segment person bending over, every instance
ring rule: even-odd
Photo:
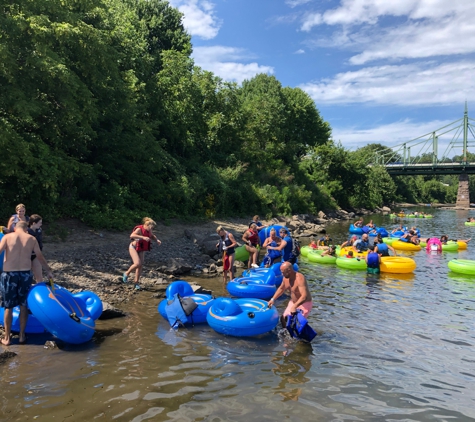
[[[289,291],[290,293],[290,300],[281,318],[282,327],[286,327],[286,317],[296,313],[298,309],[302,311],[304,317],[307,318],[311,311],[313,306],[312,297],[305,277],[301,272],[296,272],[290,262],[285,262],[280,266],[283,276],[283,281],[273,296],[268,302],[268,307],[271,307],[274,303],[284,292]]]

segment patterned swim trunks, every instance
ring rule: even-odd
[[[19,305],[22,306],[27,306],[27,297],[33,280],[31,271],[12,271],[8,272],[2,272],[0,279],[0,285],[1,301],[0,305],[5,308],[12,308]]]

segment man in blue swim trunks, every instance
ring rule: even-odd
[[[39,247],[37,240],[32,236],[27,233],[28,223],[21,221],[17,223],[13,233],[6,234],[0,242],[0,253],[5,252],[5,259],[0,281],[1,306],[5,308],[4,319],[5,336],[1,340],[1,344],[5,346],[10,345],[11,329],[13,313],[13,308],[20,305],[20,331],[19,340],[20,344],[26,344],[26,339],[25,330],[28,318],[27,297],[32,283],[31,262],[31,255],[33,251],[47,273],[49,278],[53,278],[51,271]]]

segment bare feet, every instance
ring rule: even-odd
[[[11,344],[10,339],[7,339],[3,337],[1,339],[1,344],[5,346],[9,346]]]

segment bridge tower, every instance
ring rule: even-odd
[[[464,173],[459,175],[459,181],[457,199],[456,204],[456,208],[469,208],[470,206],[469,187],[469,179],[468,175]]]
[[[458,193],[457,195],[456,208],[470,208],[469,185],[469,181],[468,174],[462,173],[459,177]],[[463,122],[463,164],[467,164],[468,131],[468,114],[467,103],[465,103],[465,108]]]

